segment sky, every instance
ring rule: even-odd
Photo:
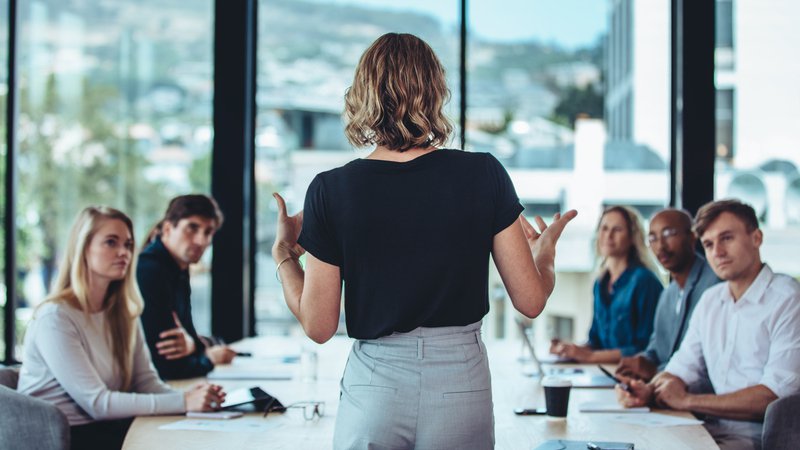
[[[490,40],[509,42],[534,39],[550,43],[557,43],[566,48],[576,48],[592,44],[607,30],[607,0],[472,0],[468,2],[469,26],[470,32]],[[423,12],[440,18],[446,26],[458,23],[460,1],[454,0],[313,0],[326,3],[352,4],[363,5],[380,9],[409,10]]]

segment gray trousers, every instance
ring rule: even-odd
[[[421,450],[444,449],[490,449],[494,447],[494,424],[490,377],[485,347],[480,336],[481,321],[464,327],[418,328],[408,333],[398,333],[374,340],[357,340],[351,350],[341,383],[341,391],[334,436],[334,449],[416,449]]]

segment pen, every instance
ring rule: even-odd
[[[239,351],[235,352],[235,355],[241,357],[252,357],[252,353],[250,352],[237,352]]]
[[[628,384],[623,382],[616,377],[605,369],[605,368],[600,365],[598,365],[598,367],[604,374],[612,379],[619,384],[622,389],[627,392],[633,394],[633,390],[631,388]]]

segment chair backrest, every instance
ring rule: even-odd
[[[10,367],[0,367],[0,385],[7,387],[11,389],[16,390],[18,382],[19,374],[18,368]]]
[[[775,450],[789,450],[798,448],[798,442],[800,442],[800,409],[800,393],[781,398],[771,403],[766,410],[763,430],[762,445],[764,449]]]
[[[59,450],[70,449],[70,428],[67,420],[63,413],[54,405],[45,401],[17,392],[16,388],[18,377],[18,370],[11,368],[1,368],[0,373],[0,427],[0,449],[10,448],[23,450],[32,449],[48,449]]]

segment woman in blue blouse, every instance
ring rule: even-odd
[[[600,274],[594,285],[594,315],[587,345],[580,345],[553,340],[551,352],[564,358],[591,363],[616,363],[623,357],[634,355],[646,348],[653,330],[653,322],[657,304],[663,285],[655,273],[655,269],[645,244],[643,227],[636,211],[626,206],[612,206],[603,211],[597,230],[596,253],[600,259]]]

